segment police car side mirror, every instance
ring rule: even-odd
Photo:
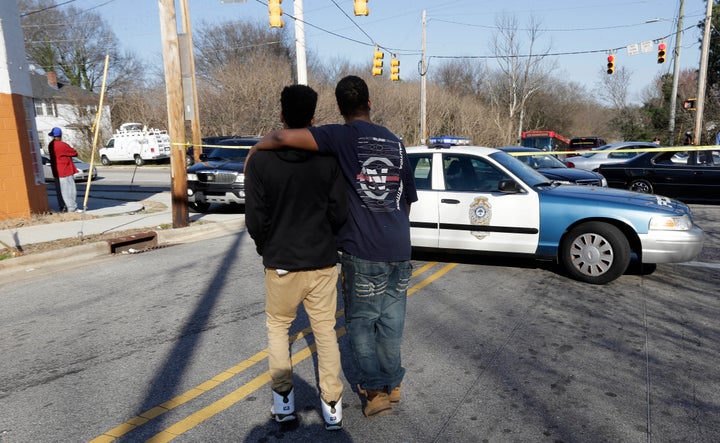
[[[199,160],[202,161],[206,161],[207,159],[207,154],[203,152],[199,154]]]
[[[512,194],[521,192],[521,189],[515,181],[511,179],[504,179],[499,181],[498,186],[500,192],[508,194]]]

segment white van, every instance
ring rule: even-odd
[[[147,161],[155,161],[169,159],[171,155],[169,134],[164,130],[150,129],[139,123],[126,123],[121,125],[112,138],[98,151],[102,165],[107,166],[114,162],[125,162],[134,161],[137,166],[141,166]]]

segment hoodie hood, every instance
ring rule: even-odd
[[[318,154],[315,152],[301,149],[291,148],[284,148],[279,150],[275,151],[276,155],[282,160],[288,162],[294,163],[298,163],[306,161],[313,156]]]

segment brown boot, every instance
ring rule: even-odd
[[[382,390],[363,390],[366,396],[366,404],[363,411],[367,417],[375,417],[393,412],[392,411],[388,394]]]
[[[399,404],[400,403],[401,395],[401,385],[399,385],[396,387],[388,393],[389,399],[391,406],[395,406]]]

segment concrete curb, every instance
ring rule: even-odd
[[[106,242],[97,242],[93,243],[60,249],[41,253],[25,255],[3,260],[0,261],[0,271],[22,268],[30,268],[40,264],[44,266],[51,265],[56,262],[67,262],[70,258],[75,261],[88,260],[102,255],[106,255],[110,253],[110,245]]]
[[[102,256],[111,255],[111,247],[109,241],[100,241],[87,244],[39,253],[0,260],[0,275],[12,273],[22,269],[27,270],[50,267],[60,264],[67,264],[70,260],[77,262],[90,260]],[[158,246],[164,246],[175,244],[180,244],[234,234],[245,228],[244,219],[220,222],[211,222],[184,228],[154,231],[157,235]],[[148,232],[153,230],[148,228]]]

